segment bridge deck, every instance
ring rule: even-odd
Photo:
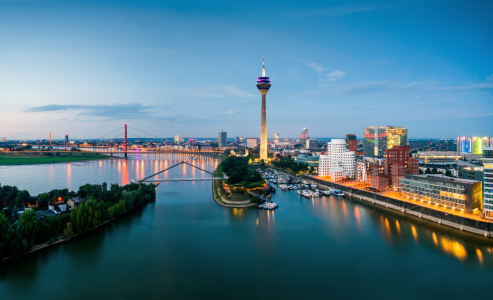
[[[180,181],[207,181],[222,180],[226,180],[223,178],[172,178],[168,179],[155,179],[157,180],[150,179],[139,181],[142,182],[161,182]]]

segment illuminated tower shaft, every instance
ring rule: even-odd
[[[271,85],[269,78],[265,76],[265,59],[263,59],[262,77],[259,77],[257,81],[257,87],[262,96],[261,117],[261,126],[260,147],[260,151],[259,155],[261,160],[267,160],[268,156],[267,151],[267,135],[266,112],[266,95],[269,90]]]

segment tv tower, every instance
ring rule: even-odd
[[[269,90],[271,86],[269,78],[265,76],[265,57],[263,60],[262,77],[259,77],[257,81],[257,87],[262,96],[261,117],[261,125],[260,148],[260,159],[266,161],[268,157],[267,150],[267,136],[266,113],[266,95]]]

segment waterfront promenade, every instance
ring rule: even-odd
[[[330,181],[311,176],[303,176],[304,179],[315,183],[324,188],[334,188],[342,190],[345,194],[358,199],[390,209],[434,222],[461,230],[487,237],[493,238],[493,222],[484,219],[477,215],[454,211],[423,203],[420,201],[414,201],[402,196],[398,197],[397,193],[377,193],[357,188],[348,184]]]

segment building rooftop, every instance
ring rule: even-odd
[[[473,184],[478,182],[480,181],[466,179],[458,178],[454,178],[439,174],[434,174],[418,175],[406,174],[405,177],[408,178],[426,179],[430,179],[437,180],[443,182],[452,182],[468,184]]]

